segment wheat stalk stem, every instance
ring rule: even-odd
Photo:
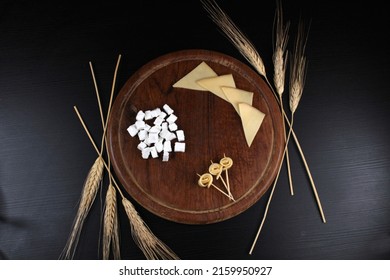
[[[264,64],[262,58],[256,50],[253,45],[234,23],[230,18],[218,5],[214,0],[201,0],[203,5],[206,10],[210,14],[211,18],[224,33],[227,37],[240,52],[248,61],[252,65],[256,68],[256,69],[262,76],[266,77],[266,73]]]
[[[128,201],[121,191],[114,177],[112,177],[112,181],[121,196],[123,205],[128,216],[129,220],[132,230],[132,235],[134,240],[137,245],[142,251],[148,259],[179,259],[174,252],[153,234],[138,214],[134,207],[129,200]],[[99,154],[100,152],[95,143],[83,119],[76,106],[73,107],[82,125],[96,152]],[[102,159],[103,164],[107,171],[111,174],[110,169],[106,162]]]
[[[86,218],[89,212],[94,201],[102,180],[103,174],[103,160],[100,155],[95,161],[90,170],[87,176],[84,184],[82,193],[78,209],[73,223],[71,232],[68,239],[64,249],[61,254],[60,258],[69,259],[73,259],[82,229]]]
[[[282,97],[284,92],[284,88],[288,53],[286,50],[288,41],[288,34],[290,23],[288,22],[284,25],[282,4],[280,0],[277,0],[274,24],[274,34],[275,38],[274,47],[273,59],[274,71],[274,85],[279,97],[279,102],[282,118],[283,118],[284,109],[283,106],[283,101]],[[294,196],[294,189],[292,180],[289,153],[288,148],[285,154],[289,184],[290,188],[290,194]],[[283,130],[285,143],[287,143],[286,130],[285,123],[283,120]]]
[[[209,0],[201,0],[206,9],[212,16],[213,21],[217,23],[217,24],[225,34],[232,42],[233,44],[240,52],[265,80],[275,97],[278,103],[280,104],[278,96],[273,87],[267,78],[265,74],[265,68],[260,56],[249,41],[237,27],[233,24],[234,28],[228,29],[224,28],[224,17],[227,17],[225,13],[219,8],[215,1]],[[306,172],[309,178],[311,186],[316,197],[316,200],[321,213],[322,219],[325,224],[326,221],[324,216],[322,213],[322,208],[314,182],[309,166],[298,138],[295,132],[291,127],[289,119],[287,115],[283,109],[282,113],[286,123],[288,124],[288,128],[291,128],[291,133],[305,167]],[[238,37],[246,43],[242,43],[236,42],[231,39],[235,37]],[[228,22],[226,23],[228,26],[232,24],[231,20],[229,19],[230,23]],[[254,58],[252,60],[247,56],[251,56]],[[235,34],[228,34],[231,33],[237,33]]]
[[[117,223],[117,209],[116,192],[115,187],[111,184],[109,184],[108,189],[106,194],[105,205],[104,217],[103,222],[104,220],[103,233],[103,251],[102,256],[105,260],[109,259],[110,249],[112,239],[113,240],[112,236],[116,233],[114,231],[115,227],[115,223]],[[115,255],[119,255],[117,252]]]

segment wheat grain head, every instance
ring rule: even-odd
[[[242,32],[235,24],[230,18],[218,5],[214,0],[201,0],[202,3],[205,9],[209,14],[211,18],[238,50],[244,57],[257,71],[262,76],[266,77],[266,73],[264,64],[262,59],[252,43]]]
[[[84,222],[90,210],[102,181],[104,165],[103,159],[100,155],[95,161],[90,170],[83,185],[83,189],[77,213],[73,222],[72,229],[64,249],[61,255],[62,258],[67,259],[73,259],[79,238]]]
[[[278,94],[282,95],[284,91],[285,77],[287,61],[288,54],[286,51],[288,40],[288,34],[290,23],[288,22],[284,25],[282,5],[280,0],[277,1],[277,6],[275,14],[274,29],[275,38],[274,47],[273,59],[274,71],[274,82],[275,88]]]
[[[110,253],[110,248],[120,249],[112,243],[116,241],[114,237],[115,234],[119,234],[116,231],[118,230],[117,225],[118,225],[117,208],[117,200],[116,191],[115,187],[111,184],[109,184],[106,195],[105,202],[105,207],[103,219],[103,259],[109,259]],[[114,258],[120,256],[120,252],[113,252]]]
[[[298,30],[297,35],[295,42],[292,56],[291,60],[290,79],[290,83],[289,87],[290,95],[289,104],[292,114],[294,114],[299,104],[302,95],[305,82],[307,66],[307,60],[305,55],[305,51],[307,39],[307,35],[305,27],[302,21],[300,21],[298,26]]]
[[[134,241],[144,254],[146,258],[151,260],[166,259],[179,259],[177,255],[166,245],[154,235],[138,214],[132,203],[124,197],[122,199],[122,203],[129,220],[131,228],[131,233]]]

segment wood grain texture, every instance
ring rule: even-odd
[[[202,224],[218,222],[239,214],[254,204],[266,191],[274,179],[283,151],[284,146],[281,115],[275,98],[266,83],[249,67],[236,59],[214,51],[202,50],[186,50],[166,54],[149,62],[136,72],[124,85],[114,103],[108,127],[108,136],[109,150],[115,172],[130,195],[142,205],[157,215],[176,222]],[[237,87],[254,93],[253,106],[265,113],[266,117],[251,147],[247,147],[240,118],[231,104],[207,91],[199,91],[171,87],[174,83],[204,61],[219,75],[232,74]],[[151,110],[162,107],[166,103],[174,110],[179,128],[184,130],[186,137],[186,153],[171,153],[169,162],[162,162],[162,158],[143,160],[137,147],[139,141],[138,137],[131,138],[127,131],[127,127],[134,123],[137,110]],[[197,186],[198,174],[206,173],[212,161],[218,163],[225,154],[234,160],[233,166],[229,171],[229,180],[235,201],[231,201],[213,188],[201,188]],[[223,184],[214,178],[214,182],[220,189],[224,189]]]

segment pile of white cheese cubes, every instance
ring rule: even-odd
[[[157,159],[162,152],[162,161],[167,162],[169,159],[170,152],[185,152],[185,138],[184,131],[178,128],[176,121],[179,118],[174,114],[174,110],[169,105],[165,104],[162,111],[160,108],[145,111],[139,110],[137,113],[135,122],[127,128],[127,130],[131,137],[138,136],[139,141],[140,141],[137,147],[140,151],[143,159],[147,159],[150,157]]]

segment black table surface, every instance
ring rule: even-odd
[[[212,21],[199,1],[96,1],[92,4],[67,1],[0,1],[0,259],[58,259],[66,243],[77,208],[83,183],[96,155],[73,110],[74,104],[79,108],[94,138],[100,139],[102,132],[96,98],[88,62],[93,62],[103,104],[107,108],[114,69],[119,53],[122,57],[118,74],[116,94],[130,76],[145,63],[164,54],[185,49],[206,49],[221,52],[248,63]],[[248,253],[263,215],[270,191],[246,211],[226,221],[208,225],[186,225],[165,220],[149,212],[130,198],[140,215],[154,233],[183,259],[390,259],[390,135],[389,126],[390,76],[388,44],[389,35],[387,11],[381,2],[315,1],[284,1],[284,17],[291,20],[290,43],[294,39],[299,18],[311,23],[306,52],[309,63],[303,96],[295,115],[295,128],[317,187],[327,221],[322,223],[304,166],[294,144],[290,144],[290,158],[296,195],[290,196],[285,165],[282,170],[259,241],[252,255]],[[253,43],[263,59],[267,72],[272,78],[272,34],[275,6],[274,0],[260,2],[246,0],[217,2]],[[84,225],[74,259],[101,259],[101,217],[103,193],[99,194]],[[145,259],[134,243],[124,209],[119,208],[122,259]]]

